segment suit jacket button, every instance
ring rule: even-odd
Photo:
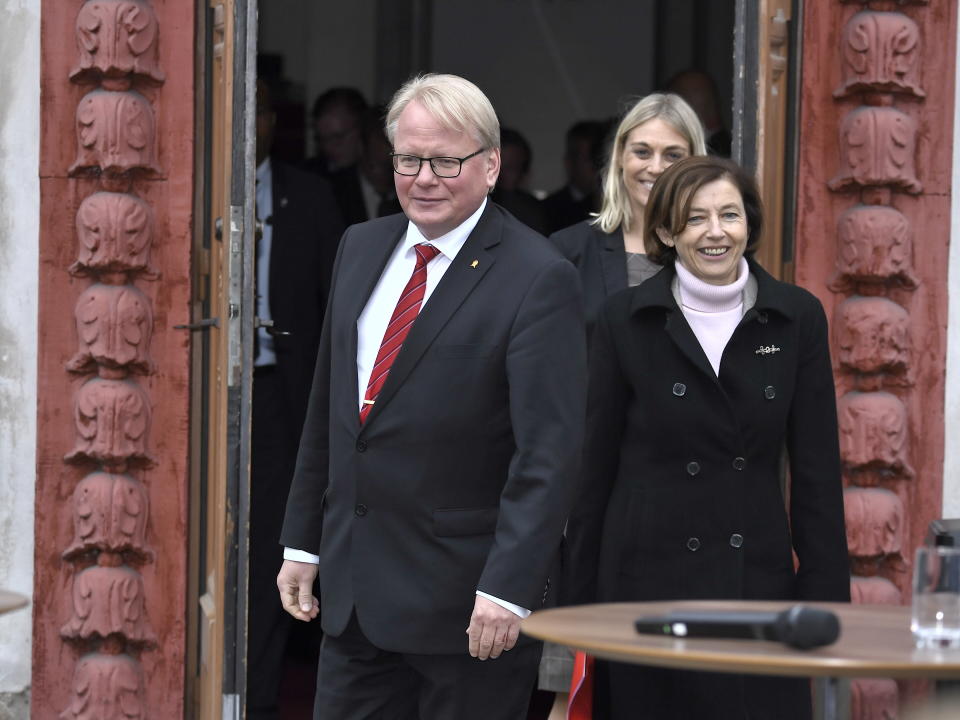
[[[730,536],[729,542],[730,546],[734,548],[739,548],[742,546],[744,539],[742,535],[738,533],[735,533]]]
[[[692,461],[687,464],[686,469],[689,475],[694,476],[698,474],[700,470],[700,464],[696,461]]]
[[[758,322],[761,324],[767,324],[768,320],[768,316],[766,312],[760,312],[757,317]]]
[[[365,452],[367,448],[367,442],[359,438],[356,443],[356,450],[361,453]]]
[[[696,537],[692,537],[687,540],[686,545],[687,549],[692,552],[696,552],[700,548],[701,544],[700,540]]]
[[[368,508],[363,504],[357,504],[355,507],[355,515],[358,517],[362,517],[367,514]]]
[[[764,395],[766,399],[771,400],[775,398],[776,394],[775,388],[772,386],[766,386],[764,389]]]
[[[675,383],[672,391],[674,395],[680,397],[684,395],[686,391],[686,385],[682,383]]]
[[[741,471],[745,468],[746,460],[742,457],[737,457],[733,459],[732,465],[735,470]]]

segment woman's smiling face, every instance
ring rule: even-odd
[[[727,285],[737,280],[739,263],[745,251],[749,234],[749,228],[741,194],[736,186],[728,178],[721,178],[702,186],[693,196],[685,227],[673,237],[663,228],[658,229],[658,235],[663,243],[676,249],[678,258],[685,268],[702,281],[715,285]]]
[[[642,211],[646,206],[651,188],[656,180],[668,166],[690,155],[690,147],[686,138],[671,125],[657,116],[632,129],[626,137],[620,160],[622,177],[623,182],[635,210]]]

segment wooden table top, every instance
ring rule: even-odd
[[[604,604],[549,609],[536,612],[522,622],[522,630],[529,635],[584,651],[604,659],[674,668],[775,675],[915,678],[960,678],[960,650],[948,651],[917,650],[910,629],[910,607],[878,605],[853,605],[838,603],[803,603],[808,606],[829,609],[838,615],[841,627],[840,637],[834,644],[809,650],[798,650],[777,642],[737,639],[678,639],[670,636],[644,635],[634,632],[634,620],[643,615],[661,615],[671,611],[740,610],[778,612],[796,603],[747,601],[684,601]]]
[[[0,614],[15,610],[28,605],[28,599],[24,596],[0,589]]]

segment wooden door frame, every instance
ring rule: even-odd
[[[793,277],[792,264],[796,154],[796,132],[794,124],[799,66],[797,47],[801,22],[802,0],[736,0],[734,63],[734,118],[732,156],[739,164],[754,170],[765,207],[764,237],[755,257],[774,277],[790,281]]]
[[[253,193],[255,170],[255,76],[257,0],[209,0],[198,5],[197,72],[198,99],[197,134],[204,141],[196,156],[197,175],[202,178],[195,200],[196,218],[193,324],[203,332],[193,358],[191,494],[189,643],[193,650],[188,667],[190,707],[197,718],[241,718],[244,712],[246,668],[246,622],[251,402],[252,398],[254,218]],[[218,87],[218,72],[222,73],[223,88]]]

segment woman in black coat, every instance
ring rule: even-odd
[[[697,115],[680,96],[672,94],[651,94],[639,100],[624,116],[616,130],[604,174],[601,210],[598,216],[554,233],[550,237],[562,252],[578,269],[581,278],[587,322],[591,325],[603,301],[609,295],[645,280],[659,270],[660,266],[646,259],[643,241],[643,219],[648,197],[653,184],[666,168],[684,157],[706,153],[703,129]]]
[[[678,162],[666,171],[651,192],[645,239],[649,256],[665,268],[646,283],[611,297],[601,309],[593,335],[590,365],[590,403],[582,494],[568,525],[572,572],[564,581],[572,602],[725,599],[848,601],[849,589],[835,397],[825,315],[818,299],[803,289],[777,281],[751,259],[762,229],[760,198],[750,175],[728,160],[698,156]],[[810,717],[809,684],[806,680],[663,670],[611,663],[597,677],[603,717],[777,719]],[[786,498],[781,479],[781,455],[786,450],[791,478]]]

